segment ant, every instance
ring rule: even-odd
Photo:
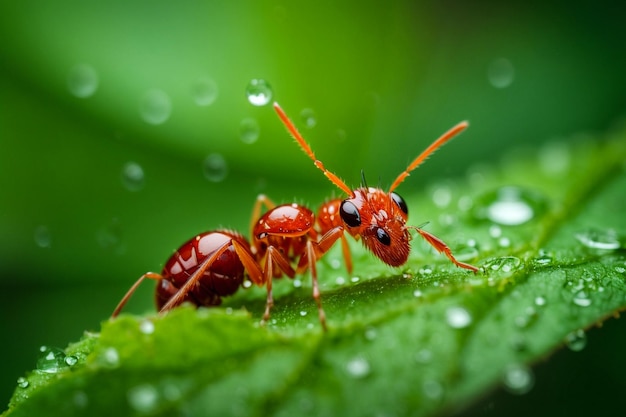
[[[453,127],[436,140],[401,172],[387,191],[367,186],[363,175],[362,186],[353,190],[322,164],[278,103],[274,103],[274,108],[282,122],[304,152],[333,184],[348,195],[347,199],[336,198],[322,204],[316,216],[309,208],[295,203],[277,205],[264,195],[258,196],[252,212],[250,242],[236,231],[222,229],[199,234],[182,245],[168,260],[161,273],[148,272],[141,276],[124,296],[112,314],[115,318],[144,279],[157,280],[156,303],[160,312],[166,312],[186,301],[199,306],[215,306],[221,304],[221,299],[236,292],[246,278],[254,284],[266,287],[267,297],[262,323],[268,322],[273,304],[272,280],[286,274],[290,279],[309,270],[312,278],[313,295],[322,327],[327,330],[325,313],[322,307],[316,265],[317,261],[340,239],[347,271],[352,272],[352,262],[346,233],[363,242],[364,246],[383,262],[394,267],[406,264],[410,250],[411,230],[415,231],[439,252],[444,254],[458,267],[477,272],[477,267],[458,261],[444,241],[419,227],[406,225],[408,214],[407,203],[394,190],[421,164],[435,151],[466,128],[468,123],[462,122]],[[261,215],[263,205],[267,210]]]

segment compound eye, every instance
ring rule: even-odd
[[[406,203],[402,197],[396,193],[392,191],[391,196],[392,199],[400,209],[403,212],[407,215],[408,215],[408,208]]]
[[[357,227],[361,225],[361,219],[360,214],[357,207],[351,201],[346,200],[341,203],[340,210],[340,215],[343,221],[350,227]]]
[[[376,234],[378,241],[384,245],[389,246],[391,243],[391,239],[388,233],[382,228],[378,228],[376,232]]]

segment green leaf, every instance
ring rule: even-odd
[[[585,330],[626,307],[626,273],[625,238],[626,143],[623,132],[614,139],[568,145],[553,142],[537,153],[519,152],[496,166],[475,167],[464,180],[438,182],[423,193],[407,197],[408,207],[433,222],[426,226],[449,243],[458,257],[482,267],[477,275],[456,268],[416,239],[411,260],[402,270],[388,268],[354,244],[355,275],[346,277],[337,247],[319,263],[329,333],[322,332],[307,283],[276,283],[276,305],[268,327],[257,325],[265,303],[262,289],[239,292],[221,308],[195,310],[187,305],[162,316],[137,317],[128,315],[103,323],[101,334],[88,334],[51,359],[60,361],[52,373],[41,361],[16,390],[5,416],[60,415],[234,415],[430,415],[464,406],[499,384],[519,395],[533,388],[532,364],[566,344],[574,351],[585,347]]]

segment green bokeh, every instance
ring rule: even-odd
[[[323,163],[351,184],[357,184],[361,167],[371,182],[389,183],[413,156],[454,123],[467,118],[472,126],[460,139],[442,149],[402,185],[400,192],[425,186],[440,177],[462,175],[473,164],[498,160],[507,150],[609,129],[626,111],[626,40],[620,3],[599,5],[565,2],[397,2],[390,4],[367,2],[208,2],[192,5],[175,2],[3,2],[0,7],[0,289],[4,359],[0,382],[0,398],[8,398],[18,376],[32,367],[40,344],[65,346],[85,329],[97,329],[130,283],[144,271],[159,269],[172,250],[195,233],[222,226],[246,231],[253,199],[262,191],[277,201],[297,201],[315,206],[335,191],[291,141],[270,107],[254,107],[245,100],[245,87],[253,77],[270,81],[274,95],[299,126]],[[147,90],[163,90],[171,101],[171,115],[162,125],[152,125],[141,120],[140,103]],[[82,99],[69,92],[68,78],[79,63],[93,67],[99,81],[94,95]],[[220,153],[228,163],[228,174],[223,182],[211,183],[202,176],[202,162],[209,153]],[[194,103],[193,87],[199,79],[214,79],[219,91],[216,101],[205,108]],[[122,167],[131,160],[142,166],[146,178],[140,191],[131,191],[122,183]],[[513,67],[509,85],[498,89],[488,77],[503,58]],[[240,141],[240,122],[253,117],[260,127],[260,139],[251,145]],[[138,311],[151,308],[151,288],[145,288],[131,308]],[[317,125],[308,130],[299,115],[303,108],[314,109]],[[34,236],[39,232],[49,244],[39,247]]]

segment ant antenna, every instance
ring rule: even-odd
[[[353,191],[338,177],[333,173],[326,169],[321,161],[316,158],[310,147],[298,131],[293,123],[282,109],[276,101],[273,106],[273,107],[287,129],[292,136],[297,142],[301,148],[314,163],[315,166],[322,171],[329,180],[348,195],[354,197]]]
[[[448,141],[457,135],[469,126],[468,121],[463,121],[454,126],[436,140],[424,151],[417,157],[413,161],[395,180],[390,187],[389,192],[390,193],[402,183],[406,177],[410,176],[410,172],[417,168],[422,163],[433,153],[440,147]]]
[[[364,171],[365,170],[361,169],[361,183],[362,187],[363,187],[367,189],[369,188],[367,184],[367,182],[365,176]]]

